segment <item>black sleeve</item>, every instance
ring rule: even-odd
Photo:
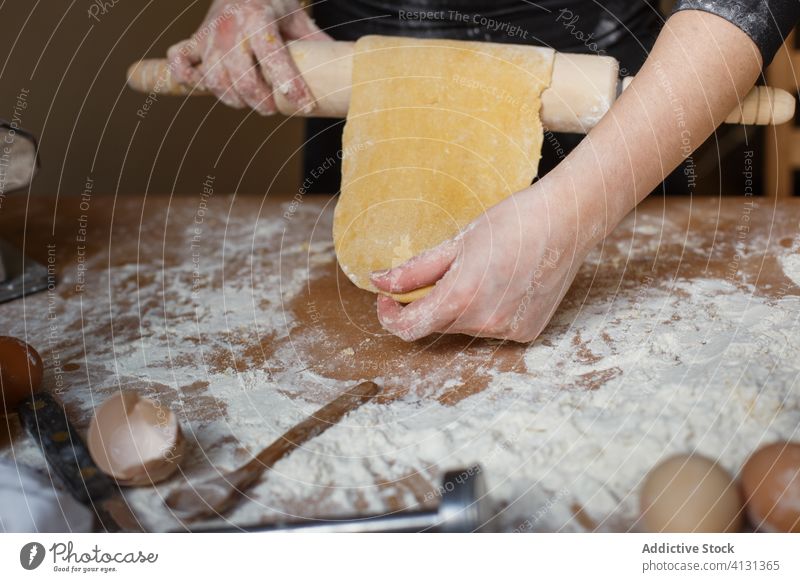
[[[682,10],[700,10],[714,14],[727,20],[741,29],[753,40],[761,52],[765,67],[769,64],[785,39],[800,18],[800,0],[678,0],[675,6],[674,12]]]

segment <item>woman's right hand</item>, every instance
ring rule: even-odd
[[[238,108],[249,106],[263,115],[274,114],[276,109],[273,91],[280,92],[299,109],[309,111],[313,109],[314,97],[299,72],[283,40],[333,40],[320,30],[296,0],[215,0],[203,24],[192,37],[169,48],[168,56],[173,77],[183,83],[205,87],[227,105]]]

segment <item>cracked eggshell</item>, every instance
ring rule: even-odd
[[[752,454],[743,467],[741,473],[741,483],[747,502],[747,512],[753,526],[762,531],[771,532],[800,533],[800,442],[777,442],[762,447]]]
[[[92,458],[100,470],[112,477],[121,485],[137,486],[154,484],[167,478],[177,469],[183,450],[184,439],[176,417],[168,408],[153,401],[140,397],[136,392],[121,392],[106,400],[96,411],[90,425],[87,443]]]

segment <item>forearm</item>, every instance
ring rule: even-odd
[[[621,219],[712,133],[714,129],[749,91],[761,70],[761,57],[753,41],[736,26],[716,16],[698,11],[679,12],[668,20],[644,66],[630,86],[601,121],[572,153],[541,182],[541,188],[555,196],[562,196],[564,207],[579,211],[581,221],[596,220],[591,229],[578,228],[592,243],[607,235]]]

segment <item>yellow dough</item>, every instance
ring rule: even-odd
[[[541,93],[550,85],[554,51],[546,48],[458,41],[367,36],[358,41],[355,46],[351,100],[344,132],[342,191],[334,214],[333,237],[341,270],[360,288],[377,291],[368,278],[372,271],[393,267],[453,236],[484,211],[511,194],[528,186],[536,175],[543,135],[539,114]],[[406,302],[423,296],[429,288],[396,297]]]

